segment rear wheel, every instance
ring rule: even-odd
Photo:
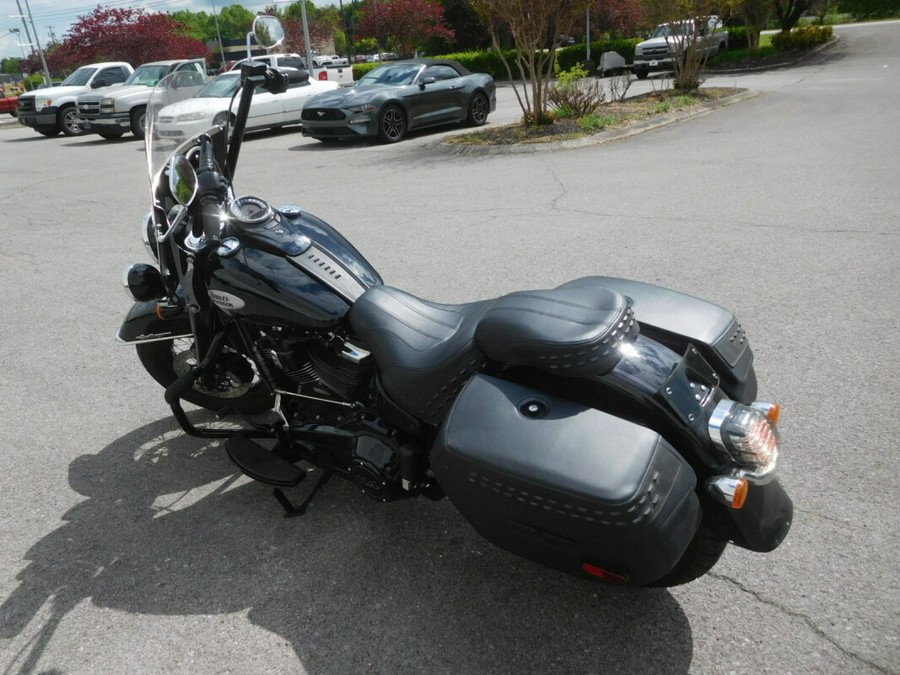
[[[704,518],[684,553],[673,569],[663,577],[647,585],[653,587],[670,587],[688,583],[704,575],[712,569],[718,561],[727,545],[727,541],[721,538]]]
[[[143,140],[145,136],[146,108],[142,106],[132,110],[130,114],[130,125],[131,131],[136,138]]]
[[[120,138],[123,134],[123,132],[118,132],[102,131],[97,134],[105,139],[110,140],[116,139]]]
[[[56,136],[60,133],[59,129],[52,127],[37,127],[36,130],[39,133],[47,137],[52,137]]]
[[[406,119],[403,111],[398,105],[392,104],[388,104],[383,110],[379,118],[379,137],[383,143],[392,143],[400,141],[404,136],[406,132]]]
[[[273,397],[257,374],[253,364],[246,356],[226,346],[217,360],[214,385],[206,388],[197,382],[183,394],[183,399],[201,407],[216,411],[229,407],[246,414],[258,413],[270,409],[273,404]],[[136,345],[138,356],[145,369],[162,387],[167,387],[179,377],[197,365],[192,338],[180,338],[173,340],[145,343]]]
[[[78,136],[83,133],[83,129],[80,124],[76,109],[74,105],[70,105],[62,108],[58,114],[58,125],[62,131],[67,136]]]
[[[490,110],[490,105],[487,96],[481,92],[477,92],[472,97],[469,104],[467,120],[468,124],[472,126],[481,126],[485,124]]]

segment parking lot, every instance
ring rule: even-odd
[[[331,481],[302,519],[284,519],[268,488],[240,478],[218,445],[182,435],[132,348],[116,346],[115,333],[129,303],[119,284],[123,267],[146,258],[138,229],[149,195],[142,144],[131,139],[47,138],[15,125],[0,126],[0,291],[7,300],[0,316],[0,347],[7,391],[1,399],[0,664],[4,672],[389,673],[773,672],[900,673],[897,517],[891,483],[898,470],[898,331],[899,107],[900,31],[889,23],[840,28],[841,43],[814,60],[785,70],[716,76],[706,84],[753,88],[757,97],[616,143],[522,155],[438,153],[428,146],[455,128],[416,133],[397,145],[317,143],[292,130],[255,134],[244,143],[235,187],[278,204],[296,203],[339,228],[391,284],[437,302],[464,302],[595,274],[633,278],[693,294],[734,310],[754,348],[761,395],[783,405],[781,478],[795,503],[795,523],[783,546],[765,556],[730,547],[710,576],[676,589],[623,589],[572,579],[513,557],[482,541],[447,501],[375,503],[344,482]],[[520,116],[511,89],[502,87],[494,125]]]

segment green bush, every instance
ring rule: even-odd
[[[825,43],[831,40],[833,36],[833,30],[831,26],[804,26],[806,27],[797,28],[787,33],[783,32],[772,35],[772,45],[780,51],[794,51],[807,50],[817,45]]]
[[[727,31],[729,36],[728,41],[728,49],[749,49],[749,38],[746,26],[728,26]]]

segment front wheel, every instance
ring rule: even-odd
[[[58,118],[58,125],[62,131],[67,136],[78,136],[83,133],[83,129],[80,125],[77,110],[74,105],[69,105],[60,110]]]
[[[649,75],[649,69],[634,69],[634,72],[637,78],[641,80],[647,79]]]
[[[258,413],[272,408],[274,399],[256,372],[252,362],[244,355],[229,347],[225,347],[215,363],[214,385],[204,387],[198,380],[181,398],[199,406],[216,412],[228,407],[245,414]],[[164,387],[168,387],[180,376],[197,365],[192,338],[179,339],[137,344],[137,353],[142,365],[153,378]]]
[[[381,141],[387,143],[392,143],[400,141],[404,136],[406,132],[406,119],[403,111],[398,105],[392,104],[388,104],[383,110],[379,118],[379,123],[378,128]]]
[[[130,128],[133,134],[137,139],[142,140],[145,138],[146,108],[142,106],[131,111],[130,116]]]

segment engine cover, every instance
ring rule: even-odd
[[[576,575],[587,576],[585,565],[611,571],[636,584],[650,583],[666,574],[680,558],[697,528],[701,516],[694,472],[688,463],[656,432],[611,415],[517,384],[478,374],[463,389],[440,431],[431,454],[431,467],[442,489],[476,530],[495,544],[524,557]]]

